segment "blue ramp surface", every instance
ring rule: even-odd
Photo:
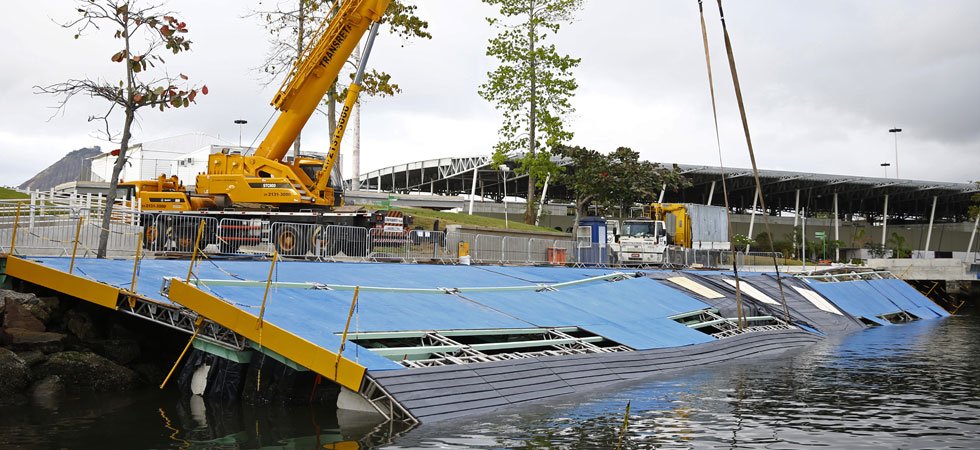
[[[877,317],[880,315],[900,312],[899,308],[891,302],[878,295],[868,296],[863,288],[865,281],[830,282],[808,281],[810,287],[853,316],[862,318],[879,325],[891,325],[888,321]]]
[[[711,337],[667,318],[671,315],[708,308],[707,304],[647,278],[630,278],[618,282],[598,281],[562,287],[555,291],[514,291],[427,293],[362,291],[351,324],[351,332],[466,330],[573,326],[582,328],[638,350],[680,346],[715,341]],[[575,269],[540,267],[455,266],[363,263],[280,262],[273,274],[273,281],[352,285],[397,288],[451,288],[533,286],[579,280],[617,272],[609,269]],[[270,292],[263,319],[330,351],[338,348],[352,298],[351,291],[274,288]],[[206,261],[200,261],[194,272],[197,279],[266,281],[270,267],[270,261]],[[159,292],[164,277],[186,278],[189,261],[165,260],[145,260],[140,263],[138,293],[147,298],[168,302]],[[78,259],[74,274],[126,289],[130,289],[133,261]],[[262,287],[226,286],[201,286],[204,290],[253,315],[258,315],[264,292]],[[400,365],[349,342],[345,355],[372,370],[403,369]],[[65,258],[39,258],[43,264],[67,271],[69,260]]]
[[[855,317],[861,317],[879,324],[885,325],[889,323],[878,316],[903,312],[909,313],[921,319],[931,319],[949,316],[947,312],[900,279],[881,279],[877,280],[860,280],[840,282],[823,282],[807,280],[809,286]]]
[[[949,316],[949,313],[904,281],[899,279],[883,279],[879,280],[868,280],[869,284],[884,295],[894,300],[900,306],[907,311],[912,313],[918,317],[924,319]]]

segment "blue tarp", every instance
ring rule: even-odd
[[[904,309],[923,319],[950,316],[947,312],[922,294],[908,283],[898,279],[884,279],[880,280],[870,280],[867,282],[884,295],[893,300]]]
[[[881,319],[876,316],[900,312],[899,308],[879,295],[868,295],[865,289],[861,289],[867,284],[863,281],[854,281],[830,283],[817,281],[808,283],[810,287],[853,316],[860,317],[880,325],[891,325],[888,321]]]
[[[921,319],[930,319],[949,316],[947,312],[902,280],[896,279],[880,279],[878,280],[859,280],[833,283],[825,282],[809,282],[809,286],[823,295],[852,315],[859,316],[878,323],[885,324],[888,322],[876,317],[887,314],[892,314],[902,311],[908,312]]]
[[[351,332],[422,330],[441,330],[577,326],[636,349],[680,346],[712,341],[712,337],[666,318],[671,315],[708,308],[708,305],[647,278],[634,278],[616,282],[600,281],[565,287],[557,291],[467,292],[456,294],[429,294],[361,291],[356,313],[351,324]],[[459,266],[351,263],[281,262],[277,265],[273,280],[407,288],[532,286],[577,280],[617,272],[610,269],[579,269],[540,267]],[[271,291],[264,319],[326,349],[338,349],[352,294],[348,291],[306,290],[279,288]],[[202,261],[194,271],[200,279],[243,280],[259,281],[267,279],[270,263],[266,261]],[[159,292],[163,277],[185,277],[190,262],[171,260],[144,260],[141,265],[137,292],[149,298],[166,301]],[[75,274],[124,288],[130,285],[133,261],[78,259]],[[204,289],[257,316],[263,293],[262,288],[217,286]],[[351,344],[345,354],[372,370],[394,369],[402,366]],[[47,265],[67,271],[69,261],[64,258],[40,258]]]

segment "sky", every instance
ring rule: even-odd
[[[742,0],[724,3],[759,168],[865,176],[886,176],[964,183],[980,179],[980,2],[973,0],[914,1]],[[607,152],[626,145],[650,161],[749,168],[750,163],[726,59],[716,3],[705,1],[721,128],[721,156],[716,145],[696,0],[587,0],[573,22],[564,25],[553,41],[560,51],[582,59],[574,73],[580,86],[572,102],[576,112],[567,118],[575,137],[568,143]],[[394,98],[365,99],[362,110],[362,173],[396,164],[441,157],[489,155],[496,141],[500,118],[495,108],[476,93],[496,63],[484,53],[492,31],[484,19],[495,11],[478,0],[414,0],[420,17],[428,21],[432,40],[407,41],[383,33],[376,43],[369,67],[389,72],[404,91]],[[80,77],[119,79],[121,66],[109,61],[118,44],[105,29],[78,38],[58,25],[75,17],[73,0],[48,0],[41,2],[6,2],[8,22],[1,32],[0,106],[0,185],[17,185],[74,149],[100,144],[104,151],[118,147],[97,135],[103,124],[86,120],[105,111],[105,103],[78,97],[58,112],[58,98],[36,94],[34,87]],[[166,58],[169,72],[187,74],[193,82],[207,85],[210,92],[189,109],[141,112],[133,140],[140,142],[187,133],[206,133],[236,145],[240,131],[235,119],[245,119],[244,144],[261,139],[261,126],[275,114],[269,103],[276,87],[265,84],[259,68],[270,46],[261,22],[247,14],[277,0],[214,1],[170,0],[163,4],[187,22],[193,51]],[[304,151],[325,151],[328,141],[326,117],[316,113],[303,132]],[[900,128],[896,163],[894,126]],[[345,156],[344,174],[350,176],[349,157]],[[118,132],[122,121],[119,115],[111,125]],[[351,134],[349,130],[343,152],[348,153]]]

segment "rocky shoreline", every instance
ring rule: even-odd
[[[0,398],[0,405],[17,405],[31,403],[49,404],[66,395],[90,393],[127,391],[160,383],[170,366],[162,367],[179,353],[181,342],[179,334],[150,325],[133,318],[111,312],[75,299],[0,289]]]

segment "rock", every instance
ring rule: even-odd
[[[57,409],[58,399],[65,393],[65,387],[62,378],[57,375],[50,375],[34,385],[31,391],[31,398],[37,404],[48,409]]]
[[[95,322],[89,314],[83,311],[75,309],[69,311],[66,315],[67,328],[71,334],[75,336],[80,340],[86,342],[96,341],[101,337]]]
[[[29,350],[31,351],[18,352],[17,355],[20,358],[30,367],[36,366],[38,364],[46,360],[46,356],[43,352],[36,350]]]
[[[61,301],[56,297],[39,297],[35,300],[24,305],[34,316],[47,326],[49,326],[55,318],[56,312]]]
[[[31,373],[27,364],[13,352],[7,349],[0,348],[0,404],[6,404],[21,403],[24,401],[23,392],[29,385],[31,380]]]
[[[11,290],[4,289],[0,289],[0,299],[10,299],[22,304],[25,303],[37,302],[38,301],[37,297],[33,294],[29,293],[23,293]]]
[[[57,308],[58,300],[55,298],[49,297],[42,299],[37,297],[33,294],[6,290],[0,290],[0,298],[7,299],[9,303],[15,303],[20,305],[41,322],[45,324],[49,323],[52,313]],[[18,328],[29,328],[19,324]]]
[[[39,297],[40,303],[44,305],[49,311],[53,311],[57,310],[60,305],[60,299],[57,297]]]
[[[89,343],[89,346],[98,354],[124,365],[136,360],[140,355],[140,348],[138,342],[134,340],[124,339],[107,339]]]
[[[109,339],[130,339],[132,340],[141,338],[139,334],[132,331],[128,328],[118,323],[113,323],[109,328]]]
[[[6,297],[6,309],[3,325],[4,328],[15,328],[38,332],[42,332],[46,330],[44,323],[32,314],[32,313],[18,298]],[[4,291],[8,293],[14,291]]]
[[[67,351],[51,355],[48,360],[34,368],[33,373],[36,378],[43,379],[53,375],[60,377],[67,393],[87,392],[102,392],[131,390],[135,385],[137,380],[135,372],[96,354],[71,351]]]
[[[139,362],[129,366],[136,372],[141,382],[150,385],[159,385],[167,375],[167,371],[169,368],[165,369],[154,363],[150,362]]]
[[[4,341],[9,349],[15,351],[37,351],[47,354],[61,352],[64,348],[64,343],[66,336],[62,334],[49,332],[28,330],[17,328],[9,328],[4,331]]]

